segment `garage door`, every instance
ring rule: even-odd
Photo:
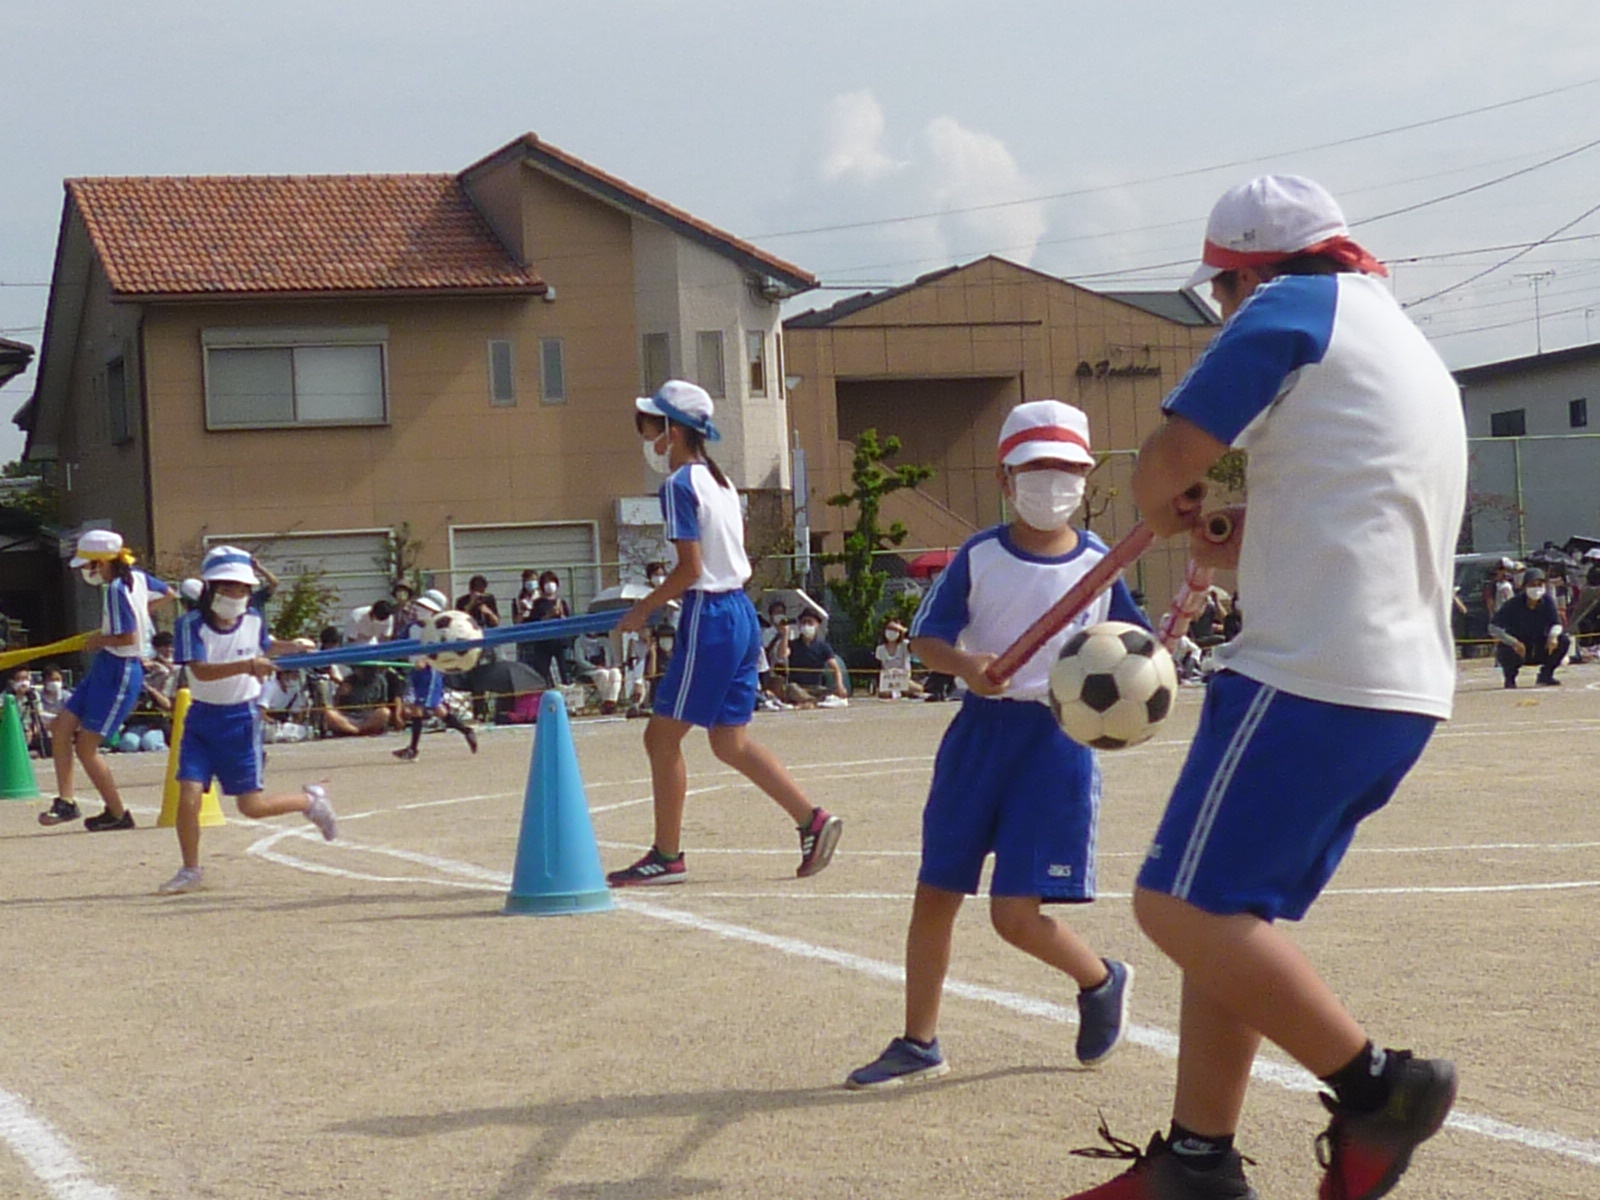
[[[389,595],[389,582],[384,565],[388,560],[390,548],[388,529],[342,530],[275,535],[243,534],[206,536],[205,545],[233,544],[251,552],[281,579],[284,590],[290,587],[296,577],[309,572],[320,573],[322,584],[339,594],[333,617],[341,622],[349,610]]]
[[[452,583],[452,600],[466,592],[470,578],[477,573],[485,576],[503,617],[510,618],[510,602],[520,588],[523,569],[554,570],[561,577],[562,591],[575,613],[582,613],[599,588],[599,561],[598,526],[593,522],[568,523],[479,526],[453,526],[450,531]]]

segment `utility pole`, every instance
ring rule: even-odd
[[[1536,353],[1542,354],[1542,330],[1540,304],[1540,289],[1543,284],[1553,279],[1555,275],[1554,270],[1541,272],[1517,274],[1515,278],[1528,280],[1532,286],[1534,294],[1535,319],[1536,327]]]

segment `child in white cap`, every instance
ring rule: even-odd
[[[922,857],[907,939],[904,1033],[845,1081],[851,1089],[884,1088],[937,1078],[948,1070],[936,1033],[955,920],[966,896],[977,892],[984,861],[995,856],[990,889],[990,919],[1002,939],[1073,979],[1080,1013],[1075,1055],[1084,1066],[1099,1065],[1117,1048],[1124,1034],[1132,967],[1097,955],[1072,929],[1044,914],[1043,905],[1093,901],[1100,781],[1094,751],[1069,739],[1055,720],[1049,702],[1049,671],[1068,637],[1109,618],[1149,626],[1120,579],[1001,685],[991,683],[984,670],[1108,552],[1102,540],[1073,526],[1093,463],[1086,415],[1071,405],[1047,398],[1017,405],[1002,424],[996,471],[1014,520],[969,538],[927,593],[911,626],[910,648],[930,669],[966,680],[969,690],[940,747],[923,821]]]
[[[264,796],[260,698],[263,681],[277,671],[271,659],[278,654],[316,648],[309,640],[273,641],[261,611],[250,606],[252,591],[260,585],[248,553],[231,546],[216,546],[207,553],[202,566],[202,593],[196,608],[179,619],[174,630],[176,662],[186,665],[192,699],[178,750],[179,801],[176,826],[182,860],[181,869],[158,889],[164,894],[190,893],[204,886],[200,860],[200,810],[204,794],[215,779],[245,817],[258,820],[294,812],[302,813],[331,841],[336,835],[336,817],[321,784],[307,784],[299,794]]]
[[[85,649],[94,656],[87,675],[74,690],[53,726],[53,755],[58,793],[50,809],[38,815],[41,824],[50,826],[78,819],[81,814],[75,800],[74,759],[75,754],[106,805],[103,812],[84,821],[89,831],[132,830],[135,821],[125,807],[110,768],[98,748],[123,725],[143,691],[143,659],[151,656],[151,606],[172,598],[168,585],[138,569],[120,534],[110,530],[90,530],[79,537],[71,566],[79,569],[85,584],[103,589],[101,629],[88,635]]]
[[[452,712],[444,702],[445,681],[443,673],[426,658],[417,657],[408,673],[406,690],[402,698],[403,711],[409,722],[410,740],[409,745],[392,751],[395,758],[409,762],[418,759],[420,741],[426,717],[433,714],[448,727],[462,734],[473,754],[479,750],[476,732]],[[445,610],[449,599],[435,589],[427,589],[410,604],[415,619],[398,634],[401,640],[417,637],[425,622]]]

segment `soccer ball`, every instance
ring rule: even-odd
[[[1066,734],[1079,743],[1100,749],[1118,749],[1140,744],[1152,736],[1171,709],[1178,682],[1173,660],[1154,633],[1131,623],[1108,621],[1079,631],[1068,639],[1050,673],[1050,702],[1053,713]]]
[[[419,639],[425,646],[454,642],[483,639],[482,630],[470,616],[460,611],[448,610],[429,617],[422,624]],[[448,650],[427,654],[428,660],[441,670],[450,673],[469,671],[477,664],[481,651],[478,647],[465,650]]]

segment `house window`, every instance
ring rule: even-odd
[[[719,331],[702,331],[697,333],[697,364],[698,382],[712,397],[722,398],[726,393],[723,332]]]
[[[1493,413],[1490,419],[1491,437],[1517,437],[1524,436],[1526,431],[1525,410],[1519,409]]]
[[[748,371],[749,391],[751,395],[758,396],[765,395],[767,386],[766,353],[766,344],[764,332],[753,331],[746,334],[746,348]]]
[[[564,341],[559,338],[542,338],[541,343],[541,375],[542,397],[545,403],[565,403],[567,399],[567,386],[564,357]]]
[[[121,445],[133,440],[128,402],[125,359],[117,358],[108,363],[105,369],[103,386],[107,408],[109,437],[112,444]]]
[[[654,394],[671,376],[669,335],[665,333],[646,333],[642,340],[643,383],[646,394]]]
[[[1574,428],[1584,428],[1588,425],[1587,414],[1587,398],[1579,398],[1569,401],[1569,427]]]
[[[488,344],[489,360],[490,403],[497,406],[513,406],[516,402],[513,343],[507,340],[490,340]]]
[[[221,429],[383,424],[388,420],[386,378],[386,330],[375,327],[351,329],[227,329],[203,331],[207,428]]]

